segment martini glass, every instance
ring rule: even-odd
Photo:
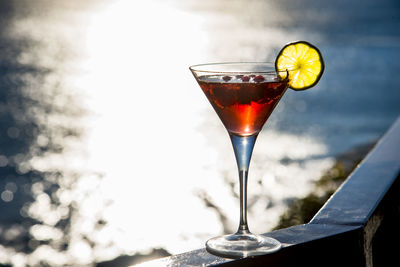
[[[278,73],[272,63],[215,63],[209,64],[194,65],[189,68],[206,96],[229,133],[238,166],[240,189],[240,220],[238,229],[236,233],[212,238],[206,242],[206,248],[210,253],[220,256],[232,258],[238,258],[273,253],[281,248],[281,243],[275,239],[261,235],[257,235],[250,232],[247,221],[247,183],[250,160],[256,139],[263,126],[288,87],[288,79],[279,77],[288,77],[287,72]]]

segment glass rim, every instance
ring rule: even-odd
[[[189,68],[190,70],[195,72],[210,73],[220,74],[227,73],[235,74],[244,73],[272,74],[276,74],[282,72],[287,72],[287,70],[278,71],[275,67],[275,63],[271,62],[217,62],[213,63],[208,63],[192,65]],[[211,66],[217,67],[230,66],[241,66],[243,67],[246,66],[250,67],[253,66],[257,66],[262,68],[263,66],[267,69],[263,70],[249,70],[251,69],[245,70],[228,70],[230,69],[224,70],[223,69],[217,70],[211,70],[205,67],[213,67]]]

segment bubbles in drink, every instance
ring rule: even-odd
[[[280,79],[275,76],[257,74],[259,75],[252,74],[248,74],[250,75],[210,75],[199,77],[199,80],[201,80],[205,82],[214,82],[233,83],[252,83],[273,82],[278,82],[279,80]]]

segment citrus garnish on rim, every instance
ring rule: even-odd
[[[324,70],[324,62],[321,54],[318,48],[311,44],[305,41],[298,41],[287,44],[283,47],[276,58],[275,65],[276,70],[279,72],[281,78],[283,79],[287,78],[287,74],[289,74],[289,87],[295,90],[304,90],[314,86],[318,82],[322,75]]]

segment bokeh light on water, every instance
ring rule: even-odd
[[[312,10],[302,26],[297,23],[300,17],[285,1],[131,1],[42,1],[1,1],[0,76],[1,80],[0,131],[0,208],[2,212],[0,228],[0,263],[11,263],[16,266],[48,264],[52,266],[67,264],[76,265],[111,259],[122,254],[132,254],[160,247],[174,254],[202,247],[206,239],[221,233],[234,231],[238,221],[237,176],[234,157],[228,135],[187,68],[192,64],[216,61],[256,61],[271,60],[282,45],[295,39],[306,39],[320,47],[326,55],[327,72],[317,87],[302,94],[288,91],[257,140],[251,165],[249,187],[249,223],[253,232],[265,232],[270,230],[285,207],[293,198],[303,196],[311,190],[313,181],[332,164],[332,155],[365,141],[372,141],[384,131],[399,110],[392,102],[399,99],[399,94],[373,101],[376,107],[387,105],[381,114],[354,101],[359,93],[350,94],[345,85],[366,87],[362,98],[366,104],[374,99],[368,84],[382,83],[390,93],[394,87],[383,66],[390,53],[379,42],[380,35],[367,36],[361,31],[356,40],[334,28],[340,46],[333,46],[324,31],[336,25],[330,20],[337,9],[325,10],[327,16],[319,16],[321,5]],[[365,53],[375,60],[374,69],[380,79],[367,79],[359,72],[349,78],[345,63],[336,58],[344,53],[350,66],[356,57]],[[352,42],[359,42],[361,36],[377,41],[370,46],[363,46],[355,50]],[[395,34],[389,31],[385,35],[389,46],[397,48]],[[391,70],[399,69],[398,63],[391,63]],[[346,84],[337,79],[337,75],[346,78]],[[366,109],[372,116],[360,116]],[[386,22],[393,26],[397,23],[396,19]],[[331,103],[337,103],[338,109],[330,108]],[[353,24],[352,31],[357,31],[357,24]]]

